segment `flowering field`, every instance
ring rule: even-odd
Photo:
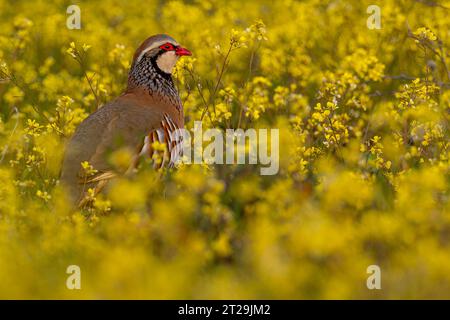
[[[265,298],[269,299],[402,298],[450,298],[450,220],[449,203],[450,19],[450,1],[378,1],[381,28],[374,27],[367,9],[373,1],[348,0],[322,1],[115,1],[0,1],[0,298],[123,298],[128,299]],[[173,77],[184,105],[186,127],[191,128],[195,120],[202,120],[205,128],[280,128],[279,173],[268,176],[260,175],[259,165],[228,165],[194,164],[157,172],[144,162],[133,176],[114,179],[103,194],[91,195],[93,205],[79,210],[72,209],[58,180],[65,144],[83,118],[123,92],[134,51],[145,38],[155,33],[167,33],[193,52],[192,57],[180,59]],[[76,264],[81,272],[81,290],[67,288],[67,267]],[[67,6],[79,5],[81,29],[67,28]],[[376,265],[381,273],[381,289],[367,287],[368,267]],[[130,155],[116,151],[109,160],[117,167],[127,166]]]

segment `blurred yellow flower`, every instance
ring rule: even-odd
[[[450,110],[448,12],[442,6],[387,0],[382,3],[382,30],[368,30],[364,24],[367,3],[358,0],[334,1],[328,4],[316,0],[294,1],[146,1],[144,11],[140,1],[77,1],[82,11],[82,30],[65,29],[66,11],[51,1],[0,1],[0,262],[0,294],[1,299],[148,299],[318,299],[450,298],[449,114]],[[112,180],[99,194],[90,183],[86,187],[88,206],[72,209],[59,177],[65,144],[85,117],[124,92],[135,48],[154,30],[170,34],[194,54],[178,61],[172,78],[183,104],[186,129],[191,130],[195,121],[202,119],[203,129],[279,129],[279,174],[272,176],[259,176],[259,165],[215,165],[206,159],[199,165],[186,163],[156,171],[152,167],[165,159],[166,144],[154,142],[152,161],[140,161],[137,170],[129,171],[132,154],[128,149],[111,150],[106,160],[119,172],[128,173]],[[65,285],[68,265],[79,264],[82,274],[82,290],[68,290]],[[104,173],[101,163],[89,160],[79,163],[80,179],[90,180]],[[382,290],[366,290],[367,266],[376,264],[382,269]]]

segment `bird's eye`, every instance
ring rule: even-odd
[[[167,51],[172,50],[173,50],[173,45],[169,43],[167,43],[159,47],[162,49]]]

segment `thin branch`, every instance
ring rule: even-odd
[[[8,140],[11,140],[18,126],[19,120],[19,112],[17,108],[18,107],[13,107],[13,112],[15,113],[16,117],[16,121],[12,131],[11,132],[11,133]],[[0,160],[0,163],[2,163],[5,157],[9,147],[9,144],[6,144],[2,152]]]
[[[448,80],[450,80],[450,72],[446,62],[445,57],[442,41],[440,39],[438,42],[439,53],[431,44],[430,42],[424,41],[416,36],[414,34],[411,30],[409,25],[407,21],[406,21],[408,36],[409,37],[415,40],[421,44],[425,49],[427,48],[431,50],[433,54],[437,56],[442,64],[445,70]]]
[[[435,1],[427,0],[414,0],[417,2],[426,5],[426,6],[435,7],[444,8],[442,9],[450,10],[450,8],[443,5]]]
[[[229,49],[228,50],[225,56],[217,81],[212,94],[210,96],[208,107],[210,103],[211,104],[213,105],[213,109],[215,115],[216,113],[214,101],[216,94],[225,70],[228,65],[228,59],[233,47],[233,43],[230,43]],[[201,120],[202,120],[204,116],[204,110]]]
[[[201,98],[204,105],[204,109],[202,113],[201,120],[203,120],[203,118],[207,109],[208,109],[208,105],[200,87],[200,85],[192,71],[188,69],[186,69],[193,80],[196,86],[196,88]],[[211,116],[210,116],[208,112],[209,117],[212,123],[212,121]]]

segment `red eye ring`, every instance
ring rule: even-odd
[[[170,43],[166,43],[162,45],[158,48],[165,50],[165,51],[169,51],[174,50],[174,46]]]

